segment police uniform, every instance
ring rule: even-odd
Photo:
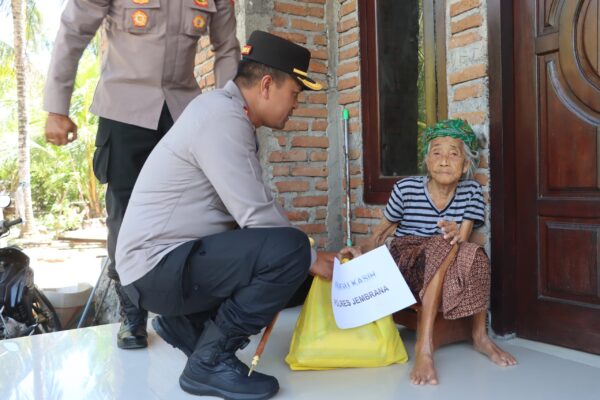
[[[106,47],[103,55],[102,70],[90,111],[100,117],[94,157],[94,172],[101,183],[107,183],[106,203],[108,215],[107,222],[109,232],[107,246],[110,259],[113,260],[117,236],[134,183],[146,158],[159,140],[170,128],[190,101],[201,92],[194,75],[195,58],[198,41],[202,35],[209,34],[215,55],[214,68],[217,87],[221,87],[235,75],[240,56],[240,47],[235,35],[236,23],[233,2],[229,0],[69,0],[61,17],[61,25],[56,39],[45,88],[44,107],[46,111],[68,116],[78,62],[82,53],[100,26],[104,24],[106,35]],[[146,346],[145,315],[131,305],[123,294],[112,262],[108,273],[116,282],[117,292],[128,320],[139,333],[131,343],[123,342],[119,333],[119,346],[126,348]]]
[[[263,181],[255,129],[246,111],[248,107],[240,89],[233,80],[220,89],[204,94],[194,99],[153,151],[141,171],[123,222],[116,252],[117,268],[125,290],[135,304],[162,315],[152,323],[161,337],[190,356],[180,382],[183,389],[196,394],[215,394],[234,399],[239,397],[227,391],[234,389],[257,397],[238,398],[268,398],[279,388],[273,378],[258,374],[252,378],[243,378],[244,365],[231,360],[236,349],[244,346],[249,335],[258,333],[286,303],[304,280],[315,255],[305,234],[293,227]],[[321,88],[307,74],[310,51],[268,33],[256,31],[250,36],[248,45],[244,47],[242,61],[254,61],[282,70],[297,78],[303,87],[309,89]],[[190,327],[189,319],[199,314],[203,318],[202,333]],[[205,368],[209,377],[205,383],[203,372]],[[227,376],[221,379],[220,370]]]

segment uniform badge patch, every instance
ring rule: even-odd
[[[133,13],[132,12],[131,18],[134,26],[140,28],[145,27],[148,23],[148,14],[142,10],[138,10]]]
[[[208,0],[194,0],[194,2],[197,6],[205,8],[208,8],[209,4],[208,5]]]
[[[245,45],[242,50],[241,53],[243,55],[248,55],[250,54],[252,50],[252,46],[250,45]]]
[[[199,15],[198,15],[196,16],[195,16],[192,22],[193,22],[193,26],[197,29],[202,29],[205,25],[205,20],[203,16]]]
[[[148,4],[149,2],[149,0],[131,0],[134,2],[132,3],[139,4]]]

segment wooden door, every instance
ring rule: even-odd
[[[514,88],[516,183],[516,256],[517,302],[516,329],[518,336],[600,354],[600,58],[600,0],[514,0]]]

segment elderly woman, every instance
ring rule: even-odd
[[[438,384],[438,378],[434,367],[432,334],[437,310],[442,309],[445,319],[455,319],[473,315],[472,337],[474,348],[486,355],[498,365],[507,366],[516,364],[515,357],[500,349],[488,336],[486,329],[486,314],[488,306],[490,286],[490,272],[489,261],[482,248],[468,241],[473,228],[484,224],[484,203],[481,186],[474,180],[468,179],[475,168],[478,156],[478,146],[476,136],[468,124],[461,120],[447,120],[425,130],[422,143],[428,175],[405,178],[395,184],[381,222],[360,250],[365,252],[381,245],[392,232],[395,236],[390,245],[390,251],[413,292],[421,299],[422,307],[415,351],[415,364],[411,374],[411,382],[415,384]],[[451,263],[442,263],[451,252],[457,254]]]

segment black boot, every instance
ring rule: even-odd
[[[123,291],[121,285],[115,281],[115,288],[120,301],[121,313],[123,317],[117,337],[117,344],[120,349],[134,349],[147,347],[147,331],[146,327],[147,319],[147,311],[137,308]]]
[[[196,344],[200,335],[200,331],[195,328],[190,320],[184,316],[157,316],[152,321],[152,325],[158,335],[170,345],[184,352],[189,357],[193,352]]]
[[[248,377],[249,368],[235,356],[235,350],[245,347],[249,341],[246,337],[227,337],[213,321],[209,319],[206,323],[201,336],[180,377],[180,385],[184,391],[197,395],[217,396],[229,400],[259,400],[271,398],[279,391],[279,384],[275,378],[255,371]]]

